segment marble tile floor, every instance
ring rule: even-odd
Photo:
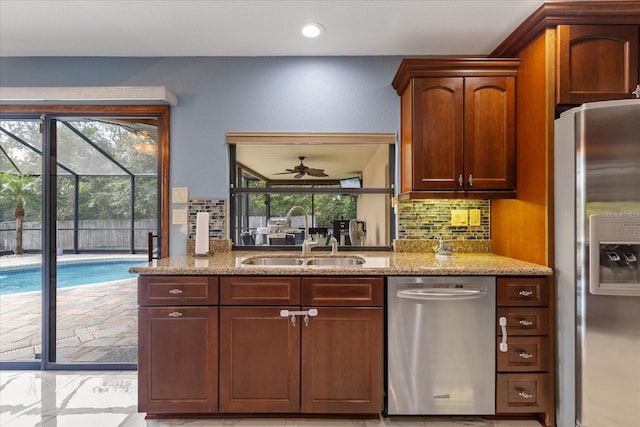
[[[467,417],[446,418],[440,417],[382,417],[378,420],[297,418],[181,420],[145,420],[145,414],[137,412],[137,373],[133,371],[103,371],[85,372],[49,371],[0,371],[0,426],[5,427],[166,427],[182,426],[197,427],[235,426],[244,427],[375,427],[516,427],[540,427],[540,423],[525,420],[511,421],[485,420],[481,418]]]

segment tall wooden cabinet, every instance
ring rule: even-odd
[[[640,25],[557,25],[557,104],[581,104],[587,102],[640,97],[639,76],[639,36]]]
[[[516,182],[515,165],[516,146],[515,133],[515,83],[518,64],[517,60],[492,61],[480,59],[432,58],[428,59],[403,59],[392,85],[401,97],[401,198],[432,198],[445,197],[508,198],[515,197]]]

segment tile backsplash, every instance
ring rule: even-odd
[[[209,227],[209,239],[221,239],[226,237],[226,199],[193,199],[188,201],[188,240],[195,240],[196,224],[197,212],[210,212]]]
[[[437,239],[442,238],[462,240],[490,240],[490,200],[450,199],[425,199],[419,200],[402,201],[398,205],[398,239]],[[451,226],[451,213],[453,209],[465,210],[478,208],[481,212],[481,226]]]

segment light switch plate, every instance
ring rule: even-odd
[[[172,191],[171,200],[172,203],[188,203],[188,187],[172,187]]]
[[[472,226],[480,226],[481,224],[481,213],[480,209],[470,209],[469,212],[469,225]]]
[[[451,225],[454,226],[464,226],[468,225],[468,210],[452,210],[451,213]]]
[[[172,212],[172,224],[177,224],[182,225],[187,224],[188,213],[186,208],[182,209],[173,209]]]

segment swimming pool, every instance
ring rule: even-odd
[[[81,285],[99,283],[117,280],[136,278],[137,275],[129,273],[128,269],[133,266],[143,264],[144,260],[137,260],[125,261],[120,260],[116,261],[100,261],[65,263],[57,264],[57,288],[62,288]],[[41,290],[41,266],[17,268],[0,272],[0,295]]]

